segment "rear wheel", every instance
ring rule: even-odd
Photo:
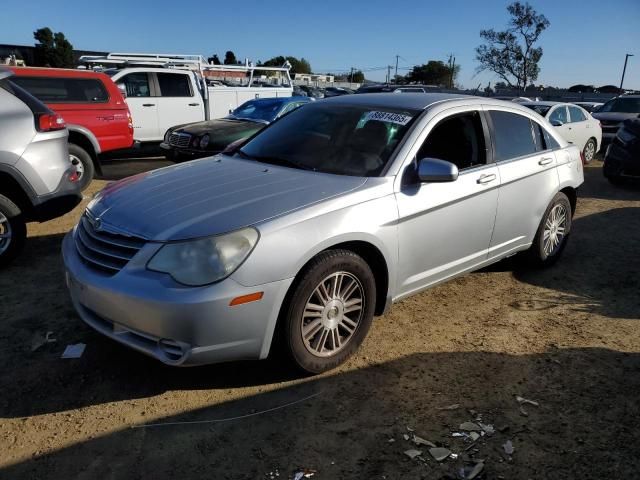
[[[591,138],[590,138],[585,145],[583,152],[586,165],[594,159],[596,151],[596,143],[595,139]]]
[[[560,256],[564,249],[568,240],[572,223],[572,211],[570,202],[567,196],[560,191],[553,199],[547,208],[538,229],[533,243],[529,251],[529,255],[536,265],[547,266],[556,262]]]
[[[0,194],[0,268],[5,266],[15,258],[23,247],[26,239],[26,226],[23,214],[20,210],[11,200]]]
[[[69,154],[71,162],[76,168],[76,170],[78,177],[78,183],[80,186],[81,191],[83,191],[90,185],[95,173],[95,167],[92,159],[88,152],[81,147],[75,144],[69,144]]]
[[[376,289],[373,273],[368,265],[361,257],[350,251],[344,250],[332,250],[320,254],[311,262],[295,284],[283,321],[285,345],[290,355],[298,367],[309,373],[320,373],[336,367],[342,363],[356,351],[366,336],[371,324],[375,307]]]

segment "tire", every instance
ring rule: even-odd
[[[22,249],[25,243],[27,234],[25,220],[21,211],[11,200],[0,194],[0,268],[4,267],[10,263],[19,253]]]
[[[558,192],[547,208],[540,223],[533,243],[529,250],[529,257],[534,265],[545,267],[554,264],[559,258],[566,246],[571,229],[572,219],[572,213],[570,201],[564,193]],[[549,237],[549,242],[545,242],[545,237]],[[559,242],[554,245],[554,238]]]
[[[591,138],[590,138],[585,145],[584,150],[583,148],[583,153],[585,160],[585,164],[588,164],[592,162],[595,157],[597,145],[595,139]]]
[[[69,154],[71,162],[76,166],[79,177],[78,182],[80,186],[80,190],[83,191],[89,186],[95,174],[95,167],[92,158],[86,150],[76,144],[70,143],[69,146]]]
[[[366,336],[371,325],[375,307],[376,289],[374,276],[368,264],[359,255],[347,250],[332,250],[321,253],[312,260],[296,279],[292,292],[284,309],[284,316],[281,320],[283,329],[282,338],[286,351],[297,367],[307,373],[316,374],[332,369],[346,361],[358,348]],[[339,286],[337,294],[329,293],[335,286],[337,280]],[[345,306],[354,310],[344,313]],[[328,288],[323,294],[321,284]],[[308,308],[311,304],[316,308]]]

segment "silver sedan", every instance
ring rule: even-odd
[[[62,245],[71,299],[82,320],[105,335],[173,366],[267,357],[275,337],[299,367],[315,374],[344,363],[363,341],[375,315],[381,315],[394,302],[439,283],[525,250],[532,261],[545,265],[556,262],[566,244],[576,203],[576,188],[584,181],[580,151],[562,139],[547,122],[526,107],[496,100],[464,96],[407,93],[342,96],[316,102],[288,114],[241,145],[237,144],[224,154],[138,175],[112,184],[98,194]]]

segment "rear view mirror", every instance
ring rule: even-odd
[[[563,125],[563,122],[558,120],[553,120],[550,122],[552,126],[557,127],[559,127]]]
[[[458,177],[458,170],[457,166],[450,162],[444,160],[433,158],[424,158],[418,162],[418,175],[421,182],[438,182],[438,183],[455,181]]]
[[[127,97],[126,85],[125,85],[122,83],[117,83],[117,86],[123,97],[124,98],[126,99]]]

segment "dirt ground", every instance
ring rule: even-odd
[[[640,186],[612,187],[602,178],[600,161],[586,168],[586,181],[581,190],[571,240],[559,264],[548,270],[529,270],[513,259],[463,277],[399,303],[388,314],[377,319],[362,349],[342,368],[317,377],[300,377],[281,358],[186,369],[170,368],[127,349],[92,331],[77,318],[66,295],[59,251],[62,237],[78,219],[82,206],[62,219],[30,226],[28,247],[21,258],[0,277],[0,478],[68,479],[125,478],[289,479],[299,467],[315,470],[317,479],[427,479],[458,478],[462,467],[469,471],[483,459],[481,479],[565,479],[640,478]],[[494,426],[475,443],[453,435],[468,420]],[[107,167],[107,177],[116,178],[162,163],[146,160]],[[429,453],[429,446],[412,444],[413,434],[459,454],[438,463]],[[81,359],[60,359],[66,345],[81,342],[88,346]],[[33,337],[49,331],[56,341],[31,352]],[[413,460],[403,453],[412,448],[423,452]],[[518,394],[539,404],[518,404]],[[95,181],[88,195],[102,187],[106,181]],[[515,451],[508,455],[503,445],[510,440]]]

